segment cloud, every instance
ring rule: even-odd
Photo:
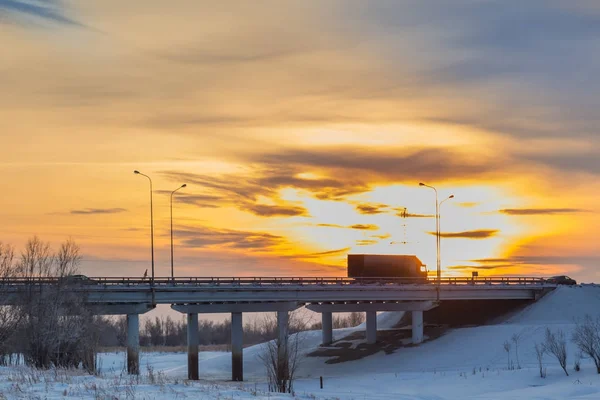
[[[169,61],[178,62],[186,64],[212,64],[216,65],[231,64],[241,64],[275,60],[298,54],[298,51],[291,49],[284,49],[265,51],[256,51],[256,49],[245,49],[245,51],[227,53],[220,49],[220,51],[214,51],[196,48],[180,49],[174,50],[172,49],[157,55],[164,58]]]
[[[355,224],[347,226],[336,224],[320,223],[315,226],[322,227],[338,228],[345,229],[364,230],[368,230],[373,231],[379,230],[379,226],[378,226],[374,224]]]
[[[315,2],[312,6],[268,3],[238,4],[238,13],[231,13],[226,3],[189,2],[176,8],[166,2],[133,2],[84,1],[72,6],[79,14],[71,16],[55,2],[0,0],[1,19],[11,21],[17,14],[43,21],[52,21],[39,12],[15,10],[15,3],[47,7],[65,17],[105,28],[109,34],[51,37],[23,26],[11,27],[0,38],[0,48],[15,49],[2,65],[3,91],[0,107],[7,112],[0,122],[9,139],[1,149],[3,162],[79,161],[102,164],[147,161],[166,166],[157,149],[198,162],[207,159],[244,166],[238,173],[224,174],[181,162],[178,174],[192,172],[212,197],[182,197],[178,200],[205,207],[231,206],[252,213],[274,213],[261,207],[263,197],[279,211],[294,215],[303,202],[287,202],[278,197],[281,190],[291,187],[320,200],[342,200],[385,183],[413,183],[427,179],[463,187],[475,184],[493,186],[494,177],[501,176],[503,193],[522,193],[522,181],[545,183],[556,181],[558,171],[567,181],[583,172],[598,174],[598,118],[600,81],[595,78],[600,67],[600,15],[590,2],[585,10],[582,2],[526,2],[515,7],[505,2],[462,1],[436,4],[420,1],[398,2]],[[536,141],[558,137],[566,143],[584,143],[593,149],[583,154],[566,154],[562,146],[540,156]],[[581,224],[583,243],[594,246],[593,227]],[[573,186],[573,192],[560,191],[566,196],[580,196],[584,188]],[[12,187],[31,173],[16,173]],[[592,190],[580,205],[592,204],[595,194]],[[52,141],[44,140],[48,132],[54,132]],[[301,178],[313,172],[318,179]],[[553,207],[551,196],[543,206]]]
[[[347,228],[358,230],[379,230],[379,226],[378,226],[374,224],[353,224],[355,225],[351,225]]]
[[[68,17],[63,6],[61,1],[45,0],[0,0],[0,16],[5,15],[11,19],[15,17],[27,17],[55,23],[62,25],[83,27],[82,24]],[[0,17],[0,24],[3,21]]]
[[[459,207],[468,208],[472,208],[476,207],[481,203],[475,202],[460,202],[457,204]]]
[[[379,242],[376,240],[357,240],[356,243],[356,245],[361,246],[365,246],[377,244]]]
[[[573,265],[571,264],[594,266],[600,264],[600,256],[571,255],[559,256],[527,255],[529,256],[513,256],[501,258],[488,258],[471,260],[473,262],[483,264],[507,264],[515,266],[516,265]]]
[[[387,239],[391,237],[391,234],[387,233],[386,234],[376,235],[372,235],[372,237],[380,239]]]
[[[568,214],[585,212],[586,210],[574,208],[523,208],[521,209],[502,209],[498,211],[503,214],[512,215],[522,215],[526,216],[535,215],[545,215]]]
[[[479,266],[459,265],[454,265],[456,266],[451,266],[447,267],[448,269],[455,270],[491,270],[500,268],[511,267],[511,265],[504,265],[484,266]]]
[[[396,216],[404,218],[434,218],[435,216],[436,215],[428,214],[424,214],[412,213],[408,212],[403,208],[393,208],[396,212]]]
[[[472,230],[474,231],[454,232],[441,232],[440,236],[443,238],[457,238],[478,239],[484,239],[492,237],[497,235],[496,234],[500,231],[496,230]],[[436,235],[436,232],[427,232],[431,235]]]
[[[127,211],[127,209],[121,208],[108,208],[104,209],[96,208],[87,208],[85,209],[71,210],[69,214],[82,215],[105,214],[115,214],[125,212]]]
[[[485,270],[494,269],[509,269],[512,271],[517,271],[522,275],[536,276],[565,274],[583,270],[589,273],[593,271],[600,263],[600,256],[594,255],[580,255],[576,254],[570,255],[537,255],[513,255],[505,257],[474,259],[468,262],[479,264],[468,268]]]
[[[321,252],[302,254],[297,254],[284,256],[284,258],[308,259],[329,257],[334,256],[344,255],[350,251],[351,247],[341,248],[342,249],[330,250]]]
[[[191,205],[193,205],[204,208],[217,208],[221,206],[222,196],[215,195],[199,194],[193,194],[187,193],[180,191],[175,196],[174,203],[181,203]],[[170,196],[173,191],[159,190],[155,192],[163,195]]]
[[[356,210],[361,214],[370,215],[374,215],[383,213],[387,212],[388,205],[379,203],[361,203],[356,205]]]
[[[290,203],[280,199],[279,190],[289,187],[295,183],[301,186],[316,188],[320,185],[313,182],[307,183],[302,179],[294,177],[291,172],[288,176],[283,169],[278,172],[259,169],[254,174],[250,173],[242,174],[204,175],[178,171],[166,171],[161,174],[173,181],[192,183],[206,193],[200,195],[190,194],[182,194],[181,198],[183,202],[204,207],[214,208],[226,206],[232,206],[262,217],[280,217],[309,216],[308,209],[299,205]],[[272,200],[276,204],[261,204],[258,199],[261,195]],[[320,182],[326,186],[332,182]],[[162,192],[167,195],[171,192]]]
[[[340,228],[348,228],[345,226],[337,224],[320,223],[316,225],[319,227],[323,227]]]
[[[381,182],[397,181],[404,182],[417,182],[422,179],[446,180],[456,178],[467,179],[494,173],[496,161],[492,159],[486,159],[467,157],[464,153],[448,148],[389,148],[357,146],[325,146],[316,148],[306,149],[293,148],[281,149],[275,153],[260,153],[246,156],[247,161],[257,162],[274,167],[278,165],[294,166],[299,169],[327,171],[339,178],[343,177],[348,180],[352,179],[356,182],[355,186],[368,187],[360,181]]]
[[[185,247],[199,248],[212,247],[216,247],[234,249],[257,250],[268,250],[276,246],[286,243],[285,237],[268,233],[215,228],[204,226],[198,227],[187,227],[179,228],[175,231],[175,235]]]
[[[249,204],[241,207],[241,209],[246,210],[258,216],[267,217],[284,216],[282,217],[301,216],[305,217],[309,216],[308,211],[304,207],[296,206],[275,205],[255,204]]]
[[[600,147],[595,140],[590,147],[584,151],[579,151],[571,153],[567,153],[559,149],[548,154],[531,154],[525,153],[520,156],[525,160],[552,167],[564,172],[579,173],[586,173],[594,175],[600,174]]]

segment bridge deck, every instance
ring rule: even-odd
[[[378,285],[383,283],[400,285],[413,284],[438,284],[436,278],[430,278],[424,281],[423,278],[398,277],[374,278],[320,277],[179,277],[175,278],[161,277],[140,279],[139,277],[92,277],[85,279],[76,279],[49,277],[34,277],[32,278],[16,278],[0,279],[0,286],[9,286],[39,284],[79,283],[93,285],[140,285],[169,286],[191,285],[196,286],[233,285],[237,286],[250,285],[254,286],[309,285],[364,285],[373,284]],[[445,277],[440,279],[440,285],[546,285],[546,279],[537,277],[497,277],[478,277],[474,278],[460,277]]]
[[[232,278],[226,277],[156,278],[152,280],[127,277],[99,277],[86,280],[76,281],[54,278],[14,279],[0,281],[0,291],[17,295],[25,287],[53,285],[65,285],[65,289],[80,292],[87,297],[88,303],[138,303],[175,304],[241,302],[264,302],[293,301],[304,303],[364,301],[426,301],[436,299],[438,288],[437,280],[424,281],[419,279],[401,278],[367,278],[355,279],[351,278],[307,277],[250,277]],[[440,300],[501,299],[534,299],[539,292],[556,286],[547,284],[543,278],[523,277],[494,277],[492,278],[442,278],[439,286]]]

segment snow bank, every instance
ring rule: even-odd
[[[585,315],[600,316],[600,286],[596,285],[580,285],[575,286],[560,286],[518,314],[509,319],[506,323],[539,324],[570,324],[585,317]]]
[[[331,365],[325,364],[326,358],[304,357],[297,376],[308,378],[321,375],[330,376],[339,376],[355,374],[360,371],[395,372],[424,372],[462,370],[470,370],[474,368],[507,368],[508,358],[503,346],[504,341],[510,341],[513,335],[519,336],[519,363],[524,367],[536,367],[537,361],[534,350],[534,345],[543,341],[547,326],[554,331],[563,330],[569,340],[568,348],[572,363],[577,350],[569,341],[575,325],[574,319],[583,317],[587,314],[600,316],[600,286],[592,285],[560,287],[501,324],[452,330],[440,338],[423,344],[417,347],[402,348],[392,354],[378,353],[360,360]],[[260,379],[264,377],[264,368],[258,359],[262,349],[262,344],[244,349],[244,362],[245,374],[248,379]],[[201,370],[211,377],[226,379],[230,373],[230,354],[226,354],[201,362]],[[303,332],[301,338],[302,346],[301,353],[306,354],[315,350],[321,344],[321,331]],[[380,313],[378,317],[378,329],[388,329],[397,324],[404,313]],[[357,330],[365,330],[363,325],[358,327],[334,331],[334,339],[339,339]],[[511,359],[516,364],[516,355],[513,344]]]

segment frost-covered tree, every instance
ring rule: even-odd
[[[569,376],[566,366],[567,362],[567,358],[566,341],[565,335],[563,331],[559,329],[556,333],[552,332],[549,328],[546,328],[544,347],[546,351],[551,354],[556,358],[566,375]]]
[[[540,377],[545,379],[546,375],[545,370],[543,367],[543,356],[545,352],[545,348],[543,344],[541,344],[535,343],[534,347],[536,355],[538,362]]]
[[[507,367],[509,370],[512,369],[511,366],[510,354],[511,348],[511,344],[508,340],[503,343],[503,347],[507,354]]]
[[[582,353],[588,355],[594,362],[598,372],[600,375],[600,316],[595,319],[588,315],[587,314],[583,320],[578,322],[572,336],[572,340],[577,346]]]
[[[511,339],[515,346],[515,351],[517,364],[517,368],[520,369],[521,369],[521,367],[519,357],[519,347],[518,349],[520,338],[521,340],[521,334],[514,333]]]

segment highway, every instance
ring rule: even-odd
[[[69,280],[57,278],[10,279],[0,281],[0,289],[5,295],[0,297],[0,303],[10,304],[12,297],[27,288],[60,285],[65,289],[85,294],[88,303],[135,303],[172,304],[238,302],[264,302],[293,301],[306,304],[323,302],[374,301],[419,301],[436,300],[438,285],[434,279],[425,282],[408,278],[363,278],[359,279],[323,277],[189,277],[175,278],[165,277],[144,279],[129,277],[92,277],[85,280]],[[442,278],[439,286],[440,300],[501,299],[535,299],[537,293],[557,285],[547,284],[543,278],[529,277],[494,277],[490,278]]]

